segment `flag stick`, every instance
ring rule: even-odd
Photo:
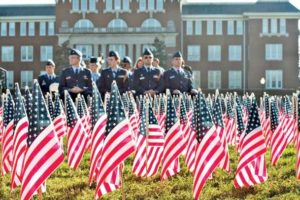
[[[41,200],[42,200],[42,192],[41,187],[39,187],[38,192],[38,199]]]
[[[148,98],[146,98],[146,178],[148,175],[148,145],[149,129],[149,105]]]
[[[121,163],[119,168],[120,172],[120,176],[121,178],[120,183],[121,181],[121,186],[122,200],[125,200],[126,198],[126,196],[124,190],[124,179],[122,171],[123,165],[123,163]]]

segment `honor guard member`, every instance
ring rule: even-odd
[[[100,75],[99,71],[101,66],[100,67],[99,59],[95,57],[91,57],[90,59],[89,66],[88,64],[90,71],[91,69],[91,77],[92,81],[97,82],[97,81],[100,77]]]
[[[87,101],[87,99],[88,95],[92,96],[92,88],[91,71],[81,66],[82,57],[82,53],[78,50],[73,48],[70,52],[69,59],[70,67],[67,68],[62,71],[60,79],[59,87],[59,91],[62,99],[64,99],[64,90],[67,90],[70,94],[74,102],[78,94],[82,94]]]
[[[181,52],[175,52],[172,58],[172,66],[169,70],[165,71],[164,76],[163,74],[164,90],[169,89],[172,94],[188,93],[192,94],[196,94],[198,92],[193,88],[192,79],[192,75],[189,71],[182,68],[182,56]]]
[[[126,56],[125,56],[122,61],[122,64],[123,68],[127,70],[128,80],[128,91],[132,91],[133,89],[133,74],[132,61],[130,57]]]
[[[44,95],[49,92],[50,92],[49,88],[51,84],[56,83],[60,82],[59,81],[58,77],[55,74],[55,64],[52,59],[48,59],[45,66],[46,73],[42,75],[39,76],[38,79],[39,84]]]
[[[120,57],[117,51],[110,51],[108,56],[107,61],[109,67],[101,72],[101,77],[98,79],[97,86],[103,98],[105,94],[105,93],[111,91],[111,85],[113,81],[116,81],[120,94],[125,93],[128,89],[128,81],[127,70],[123,69],[119,66],[120,61]]]
[[[133,86],[137,96],[140,95],[148,94],[153,95],[162,92],[163,89],[162,84],[162,75],[160,70],[159,69],[152,66],[153,60],[153,55],[150,49],[146,48],[144,52],[143,53],[143,58],[144,66],[141,68],[137,69],[134,71],[133,80]]]

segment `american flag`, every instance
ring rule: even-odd
[[[52,98],[52,97],[48,92],[46,95],[46,102],[47,108],[49,112],[50,116],[53,121],[54,118],[54,110],[55,112],[53,103]]]
[[[113,82],[111,88],[111,94],[110,98],[109,107],[108,118],[106,126],[106,131],[99,169],[100,169],[99,173],[97,177],[97,184],[95,198],[98,199],[103,195],[109,192],[113,191],[117,189],[121,186],[121,174],[122,164],[125,159],[131,155],[134,151],[134,145],[130,131],[129,122],[125,115],[125,113],[121,98],[116,82]]]
[[[2,148],[2,175],[4,175],[11,172],[12,162],[13,137],[14,121],[14,104],[12,96],[9,90],[7,90],[6,99],[4,103],[4,110],[3,123],[4,127],[3,129]]]
[[[29,116],[31,115],[32,99],[32,95],[27,85],[25,88],[25,93],[24,97],[25,103],[25,109],[28,117]]]
[[[23,163],[24,159],[26,150],[27,148],[27,138],[28,128],[29,124],[27,115],[26,114],[25,107],[23,103],[21,94],[18,83],[16,83],[15,86],[15,102],[14,119],[14,123],[15,127],[14,128],[13,149],[13,160],[12,164],[11,183],[10,188],[11,186],[11,190],[15,189],[17,186],[21,185],[22,178],[21,173],[22,175]]]
[[[270,111],[271,128],[272,134],[270,143],[271,149],[271,161],[272,165],[276,165],[283,152],[287,145],[287,136],[283,130],[283,121],[280,121],[279,118],[279,112],[278,108],[274,99],[272,100],[271,101],[271,113]]]
[[[265,130],[265,134],[266,144],[267,146],[270,145],[271,136],[272,134],[271,130],[270,117],[270,104],[269,97],[266,93],[264,96],[264,109],[265,107],[264,111],[265,115],[264,116],[264,120],[262,121],[262,125],[264,132]]]
[[[136,104],[132,95],[130,95],[129,98],[130,98],[128,104],[128,114],[129,120],[133,133],[133,138],[134,142],[136,142],[138,133],[138,127],[139,129],[138,123],[139,125],[137,117],[138,110],[137,112]]]
[[[165,108],[166,110],[165,105],[165,96],[161,94],[160,93],[159,108],[159,112],[157,118],[161,127],[163,132],[164,132],[165,128],[166,113]]]
[[[285,99],[284,103],[284,107],[283,126],[283,131],[286,135],[287,139],[287,144],[289,144],[291,143],[293,139],[295,134],[294,130],[294,126],[296,122],[296,120],[293,116],[291,104],[290,100],[288,96],[285,96],[284,99]]]
[[[216,129],[217,132],[220,138],[222,144],[225,151],[225,155],[222,160],[220,164],[220,167],[228,172],[232,171],[230,169],[229,155],[227,142],[226,138],[226,134],[222,117],[221,110],[221,104],[219,96],[217,96],[215,102],[215,104],[213,108],[213,119]]]
[[[161,180],[164,180],[171,176],[172,176],[180,171],[179,156],[181,155],[185,148],[185,143],[180,126],[180,122],[176,115],[176,113],[174,105],[172,99],[171,94],[167,94],[167,104],[166,121],[165,138],[164,151],[162,161],[162,167]]]
[[[195,165],[195,153],[196,139],[196,135],[192,128],[189,120],[187,114],[187,112],[185,104],[184,100],[182,97],[180,104],[180,119],[181,129],[182,129],[185,141],[185,162],[188,168],[191,172],[193,172]]]
[[[27,142],[28,147],[26,153],[24,161],[22,183],[21,200],[29,200],[38,190],[47,179],[60,165],[64,159],[64,155],[55,132],[50,115],[47,109],[45,101],[43,95],[39,86],[37,80],[35,80],[33,86],[33,93],[32,114],[29,118],[29,126]]]
[[[66,110],[67,128],[67,139],[68,137],[67,149],[68,163],[70,167],[76,169],[79,165],[84,153],[88,140],[88,135],[87,135],[79,117],[77,113],[73,102],[68,92],[66,90],[65,93]]]
[[[199,199],[202,190],[206,182],[213,172],[220,164],[220,163],[225,156],[225,152],[213,122],[203,95],[203,93],[199,92],[196,102],[195,107],[197,107],[195,111],[196,131],[196,138],[197,142],[196,147],[195,163],[196,163],[194,172],[193,187],[193,195],[194,199]]]
[[[236,134],[236,126],[234,112],[233,113],[231,102],[229,97],[227,98],[226,117],[225,126],[227,138],[227,143],[233,145],[235,144]]]
[[[92,181],[97,179],[96,178],[97,171],[101,157],[106,126],[107,118],[102,101],[101,96],[95,84],[93,82],[93,91],[91,108],[92,112],[91,118],[92,120],[92,124],[91,145],[90,167],[89,176],[89,184],[91,185]]]
[[[257,184],[261,183],[267,180],[266,162],[265,159],[266,148],[265,141],[263,135],[263,131],[260,123],[258,111],[256,102],[257,101],[253,100],[251,110],[250,108],[250,114],[242,144],[240,144],[241,148],[241,151],[237,169],[236,174],[234,181],[234,185],[236,188],[240,188],[244,186],[248,187]]]
[[[58,94],[55,94],[54,108],[53,117],[53,123],[55,130],[56,133],[58,137],[59,138],[63,137],[66,133],[67,129],[66,117],[64,113],[62,104]]]
[[[238,150],[240,150],[240,145],[242,142],[242,138],[244,134],[245,128],[245,126],[243,120],[243,114],[241,105],[238,97],[236,97],[236,120],[237,130],[236,145]]]
[[[296,167],[296,175],[299,180],[300,178],[300,93],[299,91],[296,97],[296,99],[297,105],[296,103],[297,117],[297,137],[296,142],[297,140],[296,147],[297,156]]]

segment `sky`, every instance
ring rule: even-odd
[[[0,5],[11,4],[9,5],[16,4],[50,4],[54,4],[55,2],[55,0],[12,0],[0,0]],[[225,3],[234,2],[254,2],[257,0],[185,0],[188,2],[204,2],[208,3],[221,2],[227,2]],[[291,3],[299,9],[300,9],[300,0],[290,0]]]

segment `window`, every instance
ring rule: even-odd
[[[283,79],[282,81],[283,74],[282,70],[266,70],[266,88],[269,89],[280,89],[284,86],[282,85],[283,83]]]
[[[1,25],[1,36],[7,36],[7,23],[6,22],[2,22]]]
[[[106,9],[107,11],[111,11],[112,9],[112,0],[107,0],[105,1],[106,3]]]
[[[241,54],[242,50],[241,45],[229,45],[229,61],[239,61],[243,60],[240,58],[242,57]]]
[[[9,89],[13,89],[14,87],[14,71],[9,71],[11,70],[7,71],[6,75],[7,77],[6,76],[7,81],[6,85],[7,83],[7,88]]]
[[[160,28],[161,26],[160,22],[158,20],[151,18],[150,19],[146,19],[142,24],[141,27],[146,28]]]
[[[202,33],[202,21],[195,21],[195,35],[201,35]]]
[[[221,61],[221,46],[217,45],[209,45],[208,48],[208,61]]]
[[[230,35],[234,35],[234,21],[233,20],[229,20],[227,23],[227,34]]]
[[[200,70],[193,70],[193,80],[194,78],[193,83],[194,83],[193,87],[196,88],[196,89],[201,87],[201,74]]]
[[[262,22],[262,33],[266,34],[269,33],[269,26],[268,19],[263,19]]]
[[[93,54],[92,49],[92,45],[76,45],[76,49],[77,49],[82,52],[83,56],[83,59],[88,59],[88,58],[92,57]]]
[[[79,0],[72,0],[72,10],[74,11],[78,11],[79,9]]]
[[[24,62],[28,62],[33,61],[33,46],[21,46],[21,61]]]
[[[146,0],[139,0],[139,10],[144,11],[146,10]]]
[[[93,28],[94,26],[92,22],[90,20],[86,19],[82,19],[80,20],[79,20],[75,23],[74,28]]]
[[[285,34],[286,32],[286,19],[280,19],[280,34]]]
[[[127,23],[122,19],[114,19],[110,21],[108,25],[109,28],[127,28]]]
[[[21,73],[21,88],[25,88],[27,85],[30,89],[32,87],[33,75],[33,71],[29,70],[22,70]]]
[[[186,21],[186,35],[193,35],[193,21]]]
[[[222,21],[218,20],[216,22],[216,35],[222,35]]]
[[[271,32],[272,34],[276,34],[277,32],[277,19],[271,19]]]
[[[201,49],[200,51],[200,46],[198,45],[188,45],[187,50],[187,60],[190,61],[200,61],[201,54],[200,53]]]
[[[15,22],[9,22],[9,36],[15,36]]]
[[[209,70],[208,73],[208,89],[220,89],[221,87],[221,71],[213,70]]]
[[[156,0],[156,9],[161,11],[162,9],[163,11],[163,0]]]
[[[123,0],[123,10],[127,11],[130,10],[129,5],[129,0]]]
[[[207,35],[213,35],[214,33],[213,25],[213,21],[207,21]]]
[[[125,44],[113,44],[109,45],[109,51],[113,50],[118,52],[121,58],[125,56],[126,54],[126,48]]]
[[[229,89],[241,89],[242,87],[242,72],[239,70],[233,70],[235,71],[231,70],[233,71],[229,71],[229,80],[228,78],[229,82]]]
[[[53,36],[54,34],[54,22],[48,22],[48,34],[49,36]]]
[[[89,10],[91,11],[95,11],[96,9],[96,4],[95,0],[89,0]]]
[[[49,59],[53,59],[53,46],[48,45],[46,46],[41,46],[40,49],[41,54],[40,55],[40,60],[43,61],[47,61]]]
[[[33,22],[29,22],[29,28],[28,35],[30,36],[34,36],[35,34],[35,23]]]
[[[154,5],[155,1],[153,0],[149,0],[151,1],[148,0],[148,6],[148,10],[154,10],[155,6],[155,3]]]
[[[239,35],[243,35],[243,21],[242,20],[238,20],[237,22],[236,20],[236,34]]]
[[[1,57],[2,62],[13,62],[14,60],[14,47],[12,46],[2,46],[1,51],[2,54]]]
[[[87,0],[81,0],[81,11],[86,12],[87,10]]]
[[[26,36],[27,34],[27,29],[26,22],[21,22],[20,25],[20,36]]]
[[[265,47],[265,59],[268,60],[282,60],[282,56],[283,46],[282,44],[266,44]]]
[[[121,10],[121,0],[114,0],[115,5],[114,3],[114,9],[117,10]]]
[[[46,22],[40,22],[40,36],[45,36],[46,34]]]

